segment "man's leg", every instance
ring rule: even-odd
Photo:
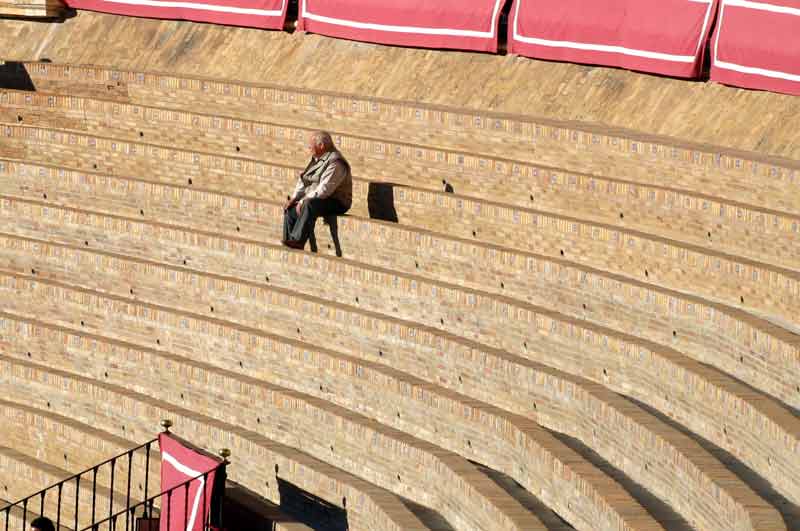
[[[283,237],[282,241],[286,241],[291,239],[291,233],[297,222],[298,216],[296,212],[294,207],[291,207],[284,211]]]
[[[327,198],[325,199],[311,199],[305,203],[299,217],[294,224],[290,231],[288,239],[295,241],[304,246],[315,226],[317,218],[332,215],[342,215],[346,210],[336,199]]]

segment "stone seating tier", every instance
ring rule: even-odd
[[[404,138],[408,143],[429,144],[475,153],[491,142],[491,153],[503,152],[508,159],[533,153],[530,148],[534,144],[534,160],[557,167],[567,165],[572,171],[613,176],[623,179],[651,179],[651,184],[662,185],[667,181],[684,184],[700,193],[740,200],[746,188],[761,196],[767,188],[776,191],[773,201],[761,205],[770,208],[797,208],[797,202],[788,198],[785,192],[800,189],[800,166],[795,160],[761,156],[754,152],[740,151],[629,130],[597,126],[589,124],[418,103],[273,85],[257,85],[226,80],[179,76],[161,73],[114,69],[98,66],[25,63],[27,73],[40,90],[80,96],[82,87],[87,87],[92,95],[103,93],[93,88],[100,87],[125,102],[147,105],[159,105],[192,112],[199,108],[218,115],[233,114],[244,120],[278,115],[288,117],[288,123],[303,122],[303,115],[313,117],[305,125],[319,128],[320,122],[329,126],[342,123],[361,124],[360,132],[385,138]],[[730,196],[722,191],[730,184]],[[437,142],[430,141],[434,134]]]
[[[368,299],[365,298],[364,300],[366,301]],[[605,380],[600,380],[603,381]]]
[[[800,273],[787,269],[628,229],[620,229],[565,216],[510,208],[481,201],[452,198],[443,193],[421,192],[415,195],[405,194],[409,201],[417,198],[435,211],[432,215],[418,209],[409,211],[417,227],[457,231],[453,235],[470,237],[552,256],[564,256],[583,263],[635,278],[647,277],[665,287],[693,292],[748,308],[781,319],[794,320],[800,297]],[[57,145],[46,148],[49,158],[61,163],[97,165],[98,152],[104,154],[109,167],[122,174],[141,173],[153,174],[150,178],[175,181],[175,174],[187,175],[204,187],[211,156],[202,157],[196,153],[159,148],[148,154],[140,144],[133,157],[123,155],[131,147],[124,143],[82,135],[7,124],[0,132],[14,137],[17,145],[29,152],[26,156],[36,160],[53,139]],[[258,163],[241,161],[213,156],[218,172],[236,175],[240,187],[248,186],[245,176],[258,181],[258,172],[265,169]],[[441,217],[439,202],[450,211],[455,209],[456,215]],[[482,223],[488,224],[490,230],[478,232]],[[467,223],[453,221],[459,217],[467,219]],[[471,212],[484,205],[477,214]]]
[[[6,494],[32,493],[50,486],[56,480],[60,480],[89,469],[115,455],[121,454],[138,444],[75,420],[54,413],[49,409],[38,409],[29,405],[0,400],[1,414],[5,428],[0,435],[0,446],[5,448],[24,449],[29,455],[17,451],[18,460],[3,460],[0,475],[6,480],[0,485]],[[139,451],[132,462],[131,491],[135,499],[144,499],[145,470],[146,464],[144,453]],[[98,515],[108,515],[110,476],[110,466],[98,468],[97,480],[100,491],[94,503]],[[71,482],[62,489],[62,529],[74,529],[75,483]],[[91,486],[94,476],[90,473],[81,477],[81,523],[88,525],[85,516],[91,514]],[[155,445],[151,451],[148,494],[153,495],[157,488],[160,468],[159,449]],[[119,460],[115,467],[115,491],[125,490],[128,467],[128,460]],[[22,529],[23,506],[13,508],[9,529]],[[56,491],[50,491],[45,497],[47,514],[54,515],[57,507]],[[30,522],[41,506],[41,497],[36,497],[29,502],[26,521]],[[38,483],[18,482],[20,475],[29,478],[39,478]],[[19,467],[31,469],[31,473],[26,475]],[[117,501],[115,511],[125,508]],[[124,499],[125,494],[120,492],[117,500]],[[43,441],[33,447],[31,441]],[[0,527],[6,524],[0,515]],[[4,351],[6,345],[4,341],[0,346]],[[58,462],[61,467],[51,467]],[[31,467],[41,470],[36,472]]]
[[[211,270],[215,270],[213,269],[219,266],[222,271],[241,269],[242,267],[246,268],[255,266],[256,268],[260,267],[264,267],[263,258],[261,258],[262,262],[258,265],[254,262],[252,266],[247,263],[241,264],[241,262],[237,264],[231,263],[223,265],[215,265],[211,263],[206,264],[201,262],[201,263],[195,262],[193,257],[193,267],[202,267],[211,268]],[[383,299],[380,294],[374,299],[369,296],[364,292],[363,287],[366,287],[366,283],[362,288],[358,284],[354,287],[356,296],[361,293],[362,300],[362,304],[370,304],[370,300],[380,300],[382,305]],[[129,252],[136,245],[135,242],[128,242],[126,243],[121,243],[119,248],[123,252]],[[272,254],[271,252],[268,253],[260,252],[256,250],[249,250],[243,252],[252,256],[256,256],[260,254],[263,257],[268,256]],[[598,374],[599,370],[598,368],[598,372],[594,372],[590,373],[592,378],[597,378],[600,382],[605,383],[608,379],[605,374],[602,377]],[[280,276],[275,274],[274,274],[276,266],[272,265],[267,268],[273,275],[274,281],[280,282]],[[371,277],[365,277],[364,275],[353,277],[355,282],[360,282],[363,284]],[[103,230],[107,231],[111,230],[111,225],[107,222],[105,222],[100,219],[95,221],[98,222],[104,227]],[[382,274],[378,276],[373,276],[372,278],[376,279],[380,279],[391,278],[391,276],[387,277],[385,274]],[[342,300],[353,300],[353,294],[346,296]],[[306,266],[315,262],[309,262],[307,258],[302,258]],[[456,318],[452,318],[449,316],[447,316],[449,323],[454,322]],[[194,255],[203,254],[199,250],[190,254]],[[511,345],[511,349],[519,349],[519,345]],[[48,211],[52,214],[56,214],[56,209],[50,210]],[[612,333],[609,337],[619,337],[617,334]],[[345,270],[341,270],[343,274],[350,276]],[[434,313],[433,319],[435,320],[438,313]],[[174,238],[175,231],[168,230],[168,232],[172,232]],[[132,220],[138,225],[139,225],[138,220]],[[128,231],[131,226],[129,224],[128,229],[122,229]],[[481,298],[478,298],[476,302],[480,302]],[[566,320],[565,323],[570,323],[570,320]],[[228,247],[228,243],[225,243],[225,247]],[[435,290],[436,283],[433,283],[434,288]],[[520,343],[523,343],[522,339],[519,339]],[[616,362],[608,362],[612,364],[616,364]],[[400,287],[401,290],[408,289]],[[184,252],[189,249],[184,249],[183,253]],[[638,342],[642,344],[647,344],[646,343]],[[780,412],[778,417],[775,418],[780,418]],[[237,254],[241,254],[241,252],[237,252]],[[304,282],[300,281],[300,285]],[[552,315],[551,311],[548,315]],[[110,243],[105,244],[110,246]],[[170,259],[171,262],[175,259]],[[543,313],[548,314],[548,311]],[[75,243],[82,243],[79,241]],[[324,270],[319,271],[322,273]],[[142,224],[143,226],[148,224]],[[425,286],[422,283],[421,286]],[[464,297],[468,297],[465,294]],[[376,306],[379,308],[382,306]],[[633,343],[636,343],[635,339]],[[385,287],[381,289],[386,289]],[[359,293],[359,288],[361,290]],[[19,219],[19,216],[16,217]],[[541,309],[538,311],[542,311]],[[494,310],[495,312],[498,310]]]
[[[800,231],[800,217],[771,209],[680,189],[584,174],[566,169],[533,165],[523,161],[477,157],[469,152],[454,152],[422,145],[396,143],[373,137],[359,137],[343,134],[336,137],[362,174],[379,183],[384,180],[431,190],[441,190],[443,181],[460,195],[519,207],[569,215],[580,215],[582,219],[629,229],[634,228],[722,251],[799,269],[800,263],[787,245]],[[6,98],[8,107],[0,118],[12,122],[22,119],[26,124],[67,129],[129,141],[146,142],[139,149],[147,150],[157,146],[195,150],[201,155],[213,152],[241,158],[245,162],[270,158],[279,165],[275,168],[292,181],[290,169],[279,164],[303,164],[305,140],[309,130],[292,125],[237,120],[225,117],[161,109],[139,105],[123,105],[103,100],[6,91],[0,94],[0,101]],[[286,193],[282,187],[270,189],[271,194]],[[774,243],[768,246],[766,236]]]
[[[522,298],[581,319],[588,319],[632,335],[639,335],[646,330],[644,337],[672,346],[701,361],[715,366],[782,400],[796,408],[800,406],[800,392],[797,388],[798,360],[796,335],[730,307],[630,279],[585,269],[546,257],[484,246],[473,239],[460,239],[351,218],[343,221],[343,229],[352,233],[350,245],[356,253],[365,237],[370,242],[379,241],[384,253],[375,253],[371,242],[358,256],[381,267],[436,277],[450,282],[454,268],[463,263],[463,277],[474,287],[509,297]],[[265,242],[277,241],[281,236],[273,220],[280,218],[280,206],[251,197],[246,199],[184,187],[165,186],[118,177],[100,176],[51,168],[13,165],[6,169],[11,179],[9,187],[31,197],[50,194],[48,200],[80,208],[87,197],[117,213],[127,213],[127,220],[149,219],[169,225],[190,227],[203,232],[211,228],[228,237],[249,237]],[[568,278],[577,286],[569,296],[575,300],[572,304],[553,306],[564,294],[554,298],[548,295],[556,288],[546,279],[532,285],[533,270],[546,277],[558,276],[562,285]],[[638,315],[638,319],[628,319],[628,312],[617,303],[624,285],[628,306],[637,307],[630,315]],[[642,304],[659,308],[647,310],[654,322],[648,325],[640,321]],[[593,284],[606,301],[590,301],[585,292]],[[469,282],[476,273],[476,267],[491,267],[491,272]],[[441,271],[436,271],[433,253],[440,255]],[[498,253],[506,258],[500,264],[490,265]],[[532,295],[542,291],[549,293],[531,301]],[[486,259],[475,261],[476,251]],[[762,365],[765,358],[770,360],[770,366]],[[424,242],[428,250],[417,249]],[[7,168],[0,162],[0,172]],[[713,322],[714,332],[707,329]],[[656,278],[657,272],[647,278]]]
[[[172,356],[163,351],[155,352],[146,347],[139,347],[133,344],[124,344],[112,339],[107,340],[89,335],[29,322],[30,326],[40,332],[74,337],[78,333],[80,340],[72,340],[68,355],[75,358],[84,356],[106,360],[111,364],[112,358],[118,360],[121,352],[123,358],[131,360],[123,366],[109,368],[108,382],[130,381],[123,376],[128,370],[141,371],[141,367],[135,361],[149,361],[154,370],[172,366],[172,373],[185,374],[181,379],[183,385],[186,379],[201,378],[193,383],[181,386],[183,398],[169,396],[169,401],[180,402],[182,406],[198,411],[203,410],[201,395],[206,394],[211,384],[213,396],[229,396],[232,405],[244,400],[250,403],[254,400],[272,402],[272,399],[279,410],[292,410],[302,406],[298,393],[289,393],[295,395],[283,400],[280,393],[263,397],[263,391],[259,391],[252,386],[274,387],[261,382],[257,384],[250,378],[199,364],[177,356]],[[229,415],[225,418],[234,419],[244,428],[252,429],[257,432],[280,430],[288,430],[292,437],[297,437],[291,432],[307,431],[311,428],[308,424],[319,423],[318,429],[327,429],[336,424],[343,430],[333,443],[333,451],[325,447],[326,458],[349,463],[354,457],[352,442],[348,442],[348,436],[342,433],[348,427],[340,422],[333,424],[323,415],[303,420],[303,414],[295,414],[295,419],[289,422],[283,421],[272,426],[275,421],[276,412],[262,410],[258,412],[252,411],[252,406],[238,407],[239,413],[226,412],[227,406],[215,409],[209,406],[209,413],[217,416]],[[556,484],[547,489],[553,497],[563,498],[563,503],[573,503],[573,512],[597,514],[597,508],[592,509],[593,499],[597,500],[599,496],[588,496],[580,489],[558,486],[566,482],[578,480],[580,486],[580,476],[592,478],[603,473],[596,472],[587,474],[579,456],[573,453],[571,458],[565,463],[566,469]],[[415,491],[415,487],[419,485],[419,474],[426,474],[432,477],[438,477],[445,472],[441,465],[421,468],[406,468],[396,463],[397,473],[396,490],[407,491],[409,495],[420,496],[420,491]],[[364,469],[365,473],[371,475],[380,475],[386,459],[391,459],[390,455],[401,451],[412,458],[420,453],[419,449],[408,448],[405,444],[400,444],[405,450],[380,439],[374,440],[364,428],[355,431],[367,441],[372,440],[371,446],[380,446],[385,456]],[[559,455],[564,451],[558,449],[559,443],[551,437],[552,443],[544,445],[545,455],[550,455],[547,461],[540,463],[536,460],[513,458],[521,466],[535,474],[537,468],[546,477],[545,467],[550,466],[553,459],[558,463]],[[64,361],[58,361],[67,353],[58,355],[40,352],[37,348],[36,360],[47,365],[63,365]],[[606,482],[607,493],[603,496],[623,504],[619,496],[623,491],[612,483]],[[168,386],[161,386],[162,392],[154,388],[160,386],[154,382],[152,389],[147,388],[147,394],[156,397],[169,393],[178,394]],[[631,506],[629,502],[626,506],[626,518],[634,528],[652,529],[642,525],[642,520],[636,521],[630,511]],[[464,483],[448,483],[453,498],[465,487]],[[299,440],[294,443],[308,447],[315,446],[311,441]],[[437,495],[427,491],[426,498]],[[11,355],[16,357],[20,344]],[[562,494],[561,490],[568,490],[571,495]],[[524,447],[529,447],[532,442],[530,438]],[[37,346],[49,343],[36,341]],[[96,349],[92,348],[93,343],[100,346]],[[512,451],[509,455],[513,455],[521,450]],[[463,466],[462,473],[470,467]],[[641,518],[648,520],[641,511]],[[491,447],[491,439],[486,446]],[[583,488],[590,487],[585,482]],[[474,496],[466,499],[476,500]],[[319,405],[321,400],[314,400]],[[608,514],[607,508],[603,513]]]
[[[42,409],[46,408],[73,419],[90,418],[93,426],[106,431],[138,439],[153,436],[153,428],[163,418],[171,418],[182,430],[182,434],[208,447],[230,446],[244,462],[254,463],[237,479],[238,483],[278,503],[278,477],[320,496],[328,502],[348,509],[348,521],[352,529],[366,529],[427,530],[426,526],[394,495],[293,448],[287,447],[262,435],[109,383],[54,369],[22,359],[15,359],[2,354],[0,358],[0,388],[5,395]],[[31,395],[23,396],[15,390],[28,389]]]
[[[35,493],[72,475],[68,470],[10,447],[0,446],[0,468],[3,472],[6,486],[10,483],[13,491]],[[61,492],[60,527],[75,529],[75,482],[66,482]],[[78,521],[78,530],[91,525],[92,491],[82,491],[83,495]],[[109,505],[111,501],[111,489],[99,484],[94,494],[97,514],[109,514]],[[59,513],[59,498],[54,492],[44,500],[44,515],[56,515]],[[113,513],[126,510],[125,491],[116,486],[113,496]],[[37,498],[31,501],[30,510],[35,513],[41,512],[41,499]],[[58,516],[53,516],[54,522],[58,523]],[[3,524],[5,527],[5,517],[0,517]]]
[[[138,444],[123,437],[116,436],[75,420],[55,414],[51,411],[38,409],[27,405],[0,399],[0,414],[4,422],[15,429],[4,430],[0,435],[0,444],[12,448],[22,448],[37,435],[40,439],[58,441],[56,445],[42,445],[36,449],[43,461],[52,463],[59,462],[70,471],[70,475],[89,469],[113,456],[122,454]],[[133,468],[134,490],[141,499],[145,490],[137,486],[144,483],[145,456],[142,450],[136,455]],[[155,444],[151,450],[149,478],[160,478],[160,455]],[[101,467],[98,471],[98,481],[107,487],[111,484],[107,468]],[[127,473],[127,462],[119,461],[117,470],[125,477]]]
[[[89,326],[96,327],[101,330],[106,328],[111,329],[118,329],[120,325],[110,323],[110,322],[102,324],[97,321],[100,317],[98,315],[86,316],[86,323],[93,323]],[[284,324],[281,323],[278,319],[276,314],[272,313],[270,316],[269,321],[279,321],[275,323],[275,325],[278,330],[285,328]],[[216,311],[211,313],[219,315],[227,313],[227,310],[220,304],[219,307],[215,301],[215,305]],[[568,430],[571,428],[569,426],[573,424],[580,424],[577,422],[566,422],[563,420],[560,422],[565,422],[565,426],[560,427],[561,430]],[[137,297],[145,297],[146,294],[137,288]],[[43,269],[37,267],[37,275],[40,279],[43,273]],[[232,351],[235,347],[231,346],[219,347],[227,351]],[[187,327],[189,322],[186,318],[176,318],[176,319],[187,323]],[[296,322],[297,318],[295,316],[294,320],[288,318],[286,325],[292,322]],[[176,336],[172,336],[177,343],[175,344],[181,344],[182,342]],[[108,272],[111,268],[106,265],[103,268],[104,271]],[[464,385],[467,386],[474,385],[479,386],[479,384],[475,383],[474,384],[470,382],[470,383]],[[130,276],[131,268],[125,268],[128,272]],[[120,284],[116,281],[112,281],[112,284]],[[248,311],[252,313],[253,309],[243,311]],[[162,307],[159,311],[163,312],[164,310]],[[88,264],[84,263],[82,264],[84,267]],[[598,436],[595,431],[594,437]],[[252,296],[252,286],[250,289]],[[45,277],[48,273],[44,273]],[[162,282],[166,279],[162,278]],[[204,290],[207,289],[204,285]],[[165,325],[161,325],[162,328]],[[422,419],[419,420],[422,422]],[[244,288],[245,290],[248,288]],[[244,354],[244,352],[243,355],[248,356]]]
[[[238,379],[244,396],[251,396],[250,402],[227,406],[219,402],[215,414],[227,419],[237,419],[237,424],[257,429],[256,424],[262,424],[267,433],[274,430],[272,437],[279,439],[288,435],[293,443],[313,454],[321,454],[322,459],[341,453],[349,464],[340,466],[355,467],[353,471],[362,473],[378,484],[388,484],[395,488],[393,475],[406,476],[406,481],[419,488],[400,487],[408,491],[405,496],[438,510],[456,526],[471,528],[539,529],[543,526],[530,517],[518,518],[521,512],[506,514],[496,505],[510,505],[511,497],[469,466],[463,458],[411,435],[377,423],[356,413],[302,393],[248,378],[216,371],[212,368],[196,367],[188,372],[202,381],[212,378]],[[168,382],[176,377],[170,367],[181,360],[168,359],[162,363],[149,364],[156,372],[148,377],[147,381],[172,394],[160,395],[154,390],[147,391],[139,387],[134,388],[169,401],[183,402],[177,399],[178,390],[189,389],[188,383],[170,387]],[[342,431],[338,437],[339,453],[322,451],[303,440],[324,440],[323,434],[314,430],[328,430],[337,425]],[[111,374],[112,358],[105,364],[98,364],[98,353],[76,362],[71,360],[74,352],[70,351],[58,367],[70,367],[70,362],[87,367],[86,373],[99,372],[88,368],[105,365],[108,370],[102,374]],[[257,422],[235,415],[234,410],[252,412],[252,400],[276,404],[278,411],[268,409],[262,412]],[[444,484],[463,492],[473,505],[463,507],[440,490]],[[412,470],[428,470],[437,474],[416,476]],[[448,480],[444,483],[436,483],[443,478]],[[18,307],[18,311],[24,312],[25,307]],[[181,397],[189,391],[180,391]],[[209,404],[208,411],[215,409]],[[133,372],[127,378],[133,379]]]

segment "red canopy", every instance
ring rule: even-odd
[[[717,0],[516,0],[512,6],[509,28],[509,52],[536,58],[612,66],[682,77],[696,77],[700,74],[705,47],[716,10]]]
[[[69,7],[123,15],[165,19],[176,19],[269,29],[283,29],[288,0],[208,0],[186,1],[164,0],[65,0]]]
[[[357,0],[300,0],[299,29],[340,38],[405,46],[460,49],[493,52],[497,50],[497,28],[503,0],[395,0],[391,1]]]
[[[742,87],[761,89],[800,95],[800,0],[788,0],[750,1],[744,0],[722,0],[717,27],[712,43],[712,61],[711,80]]]

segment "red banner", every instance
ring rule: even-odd
[[[700,74],[706,45],[717,7],[717,0],[515,0],[511,10],[508,39],[510,52],[534,58],[611,66],[681,77],[696,77]]]
[[[767,1],[722,0],[717,27],[712,43],[712,61],[711,80],[737,86],[800,95],[800,25],[800,0],[771,0]]]
[[[204,531],[204,519],[208,520],[210,513],[210,506],[216,468],[221,464],[219,460],[205,455],[191,448],[167,433],[160,433],[159,438],[161,457],[161,492],[165,492],[177,486],[169,495],[165,494],[161,496],[160,531]],[[188,489],[181,485],[192,479]],[[197,477],[208,472],[206,477]]]
[[[497,48],[497,31],[503,0],[400,0],[386,1],[364,0],[300,0],[299,29],[339,38],[395,45],[432,48],[445,48],[495,52]]]
[[[154,0],[65,0],[67,5],[72,8],[90,10],[114,14],[163,19],[175,19],[268,29],[283,29],[289,0],[202,0],[194,1]]]

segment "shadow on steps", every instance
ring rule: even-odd
[[[434,510],[418,504],[404,498],[401,498],[403,502],[406,506],[426,527],[432,531],[456,531],[441,514]]]
[[[800,531],[800,506],[791,502],[773,488],[771,483],[759,475],[733,455],[693,432],[669,417],[645,404],[626,396],[625,398],[636,404],[642,409],[691,438],[707,451],[715,457],[746,484],[759,496],[774,507],[781,515],[789,531]]]
[[[551,431],[554,436],[616,481],[658,522],[668,531],[693,531],[693,527],[680,515],[672,507],[608,462],[596,452],[578,440],[565,434]]]

